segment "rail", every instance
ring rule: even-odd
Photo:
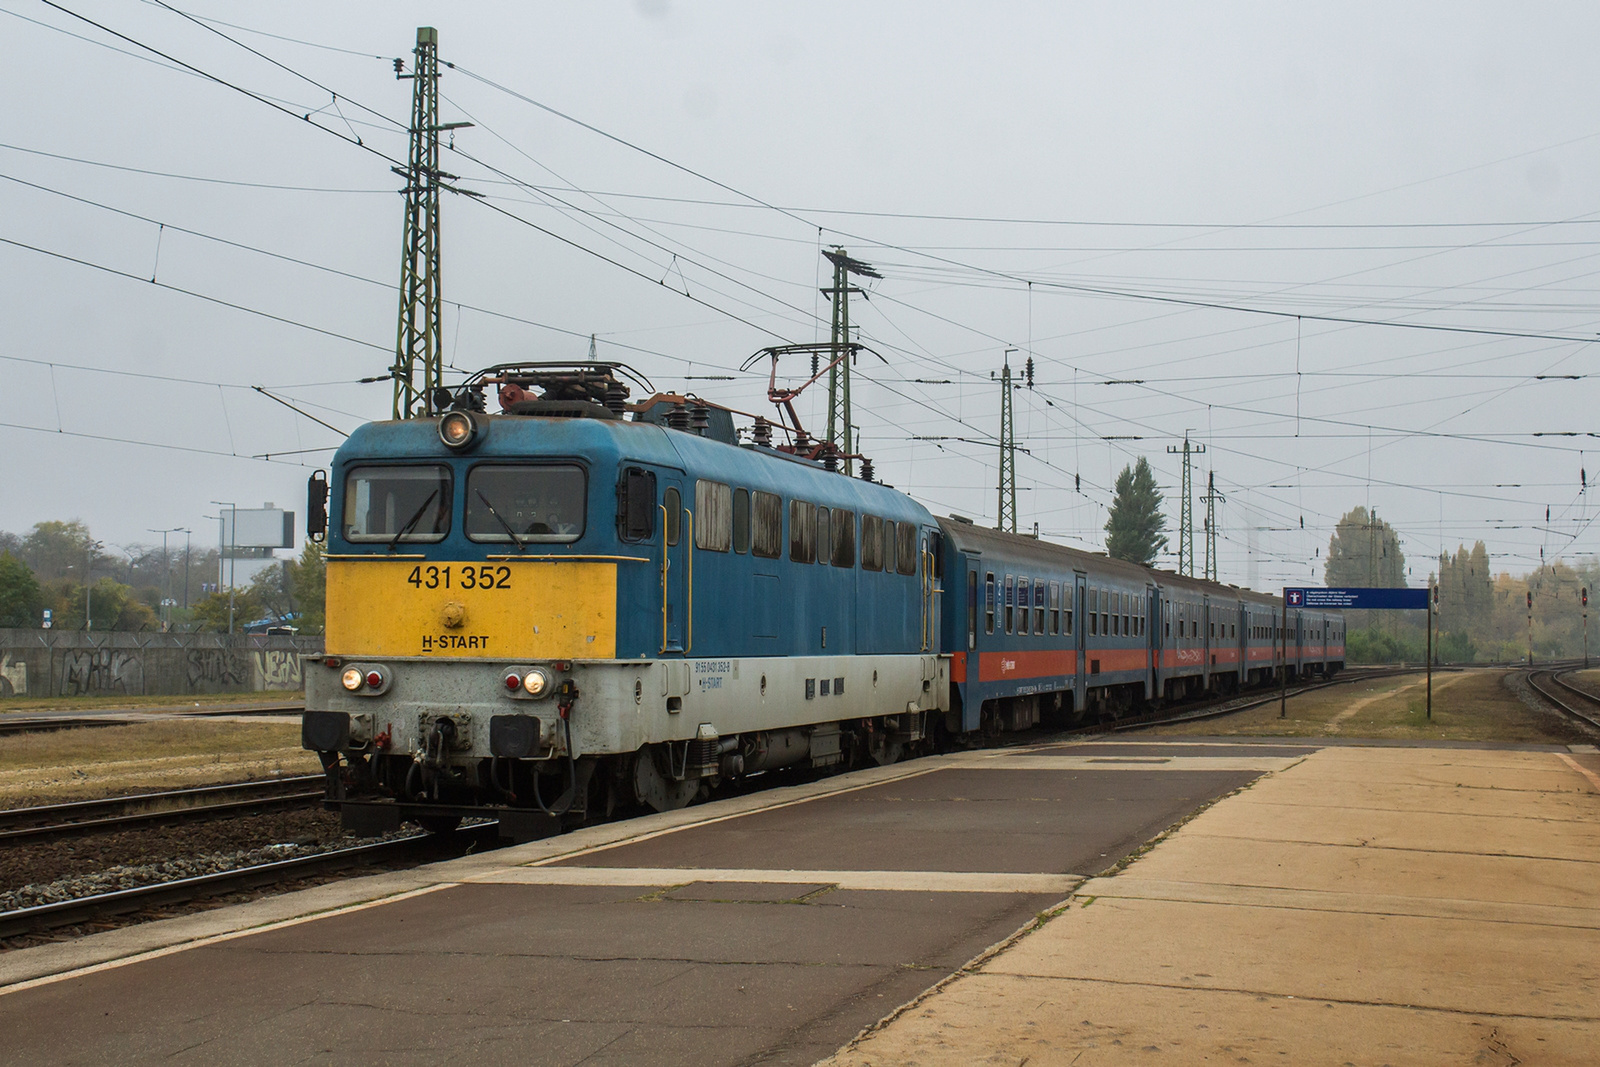
[[[158,825],[317,805],[325,794],[325,777],[318,774],[135,794],[128,796],[0,810],[0,844]]]
[[[1600,730],[1600,698],[1563,680],[1563,675],[1574,672],[1546,669],[1531,669],[1526,673],[1529,686],[1550,704],[1571,717]]]
[[[85,714],[48,716],[19,713],[0,715],[0,737],[74,729],[134,725],[144,723],[194,718],[247,717],[300,714],[305,710],[302,704],[235,709],[223,708],[208,708],[191,711],[157,711],[138,713],[122,709],[102,714]]]
[[[468,828],[449,838],[424,833],[177,880],[9,911],[0,912],[0,938],[18,937],[155,907],[186,903],[207,897],[263,887],[360,864],[399,861],[430,861],[449,849],[451,841],[466,841],[472,849],[494,847],[498,826],[491,822]]]

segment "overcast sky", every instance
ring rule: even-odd
[[[390,384],[355,384],[392,361],[402,213],[390,160],[405,157],[410,84],[393,76],[421,24],[439,28],[444,121],[471,121],[442,162],[487,203],[447,197],[442,207],[446,360],[462,372],[509,359],[582,359],[595,333],[600,357],[632,363],[662,389],[692,391],[750,412],[764,408],[765,369],[737,370],[761,346],[826,338],[822,248],[842,246],[883,273],[851,308],[872,356],[857,367],[856,420],[881,477],[930,506],[994,524],[999,394],[990,372],[1034,358],[1035,389],[1017,394],[1019,524],[1055,541],[1099,548],[1115,473],[1142,454],[1155,466],[1177,539],[1179,464],[1167,447],[1198,442],[1195,497],[1215,470],[1223,579],[1265,586],[1318,580],[1331,527],[1351,506],[1370,505],[1398,529],[1419,585],[1439,548],[1485,539],[1499,570],[1600,549],[1579,474],[1590,465],[1600,316],[1600,130],[1594,5],[874,3],[274,3],[0,0],[8,48],[0,172],[0,446],[5,456],[0,530],[78,517],[111,545],[160,542],[147,530],[187,526],[214,542],[216,500],[304,508],[304,481],[340,436],[251,389],[260,385],[343,431],[390,412]],[[822,393],[801,412],[823,428]]]

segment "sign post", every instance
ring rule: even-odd
[[[1283,589],[1283,646],[1284,650],[1283,685],[1280,701],[1280,717],[1286,717],[1287,673],[1287,614],[1290,606],[1307,609],[1365,610],[1425,610],[1429,612],[1429,642],[1427,672],[1427,715],[1431,719],[1432,614],[1429,589],[1342,587],[1300,587]]]
[[[1290,597],[1285,594],[1280,631],[1280,643],[1282,650],[1283,661],[1280,670],[1280,718],[1286,718],[1287,681],[1288,675],[1287,634],[1287,615]]]

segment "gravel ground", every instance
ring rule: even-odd
[[[1600,742],[1600,732],[1550,706],[1547,701],[1532,690],[1525,675],[1518,671],[1510,671],[1503,677],[1503,683],[1529,710],[1538,714],[1544,721],[1546,731],[1554,742],[1563,744],[1594,743]]]
[[[354,842],[342,834],[338,815],[315,807],[158,827],[147,827],[0,846],[0,910],[24,905],[8,903],[20,893],[113,872],[111,889],[163,880],[157,872],[137,880],[133,870],[184,870],[186,864],[195,865],[193,875],[238,865],[220,859],[258,853],[286,858]],[[173,872],[167,878],[184,876]]]

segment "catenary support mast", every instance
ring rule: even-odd
[[[849,256],[842,247],[823,253],[834,266],[833,285],[821,291],[830,298],[832,306],[831,333],[831,352],[835,361],[828,371],[828,407],[827,440],[844,458],[844,473],[853,475],[853,462],[849,457],[855,453],[852,417],[850,375],[853,352],[839,360],[840,353],[846,353],[851,342],[849,302],[850,293],[865,293],[860,288],[851,286],[849,279],[852,274],[870,278],[881,278],[881,274],[869,265]]]
[[[1009,353],[1016,349],[1006,349],[1001,376],[1002,397],[1001,402],[1000,453],[998,487],[998,516],[997,529],[1013,533],[1017,531],[1017,511],[1015,469],[1015,435],[1013,405],[1013,386],[1011,370],[1009,366]]]
[[[1187,431],[1181,448],[1169,445],[1166,450],[1169,454],[1182,455],[1179,545],[1179,573],[1193,578],[1195,566],[1193,536],[1192,481],[1192,457],[1203,453],[1207,450],[1203,444],[1191,444]]]

